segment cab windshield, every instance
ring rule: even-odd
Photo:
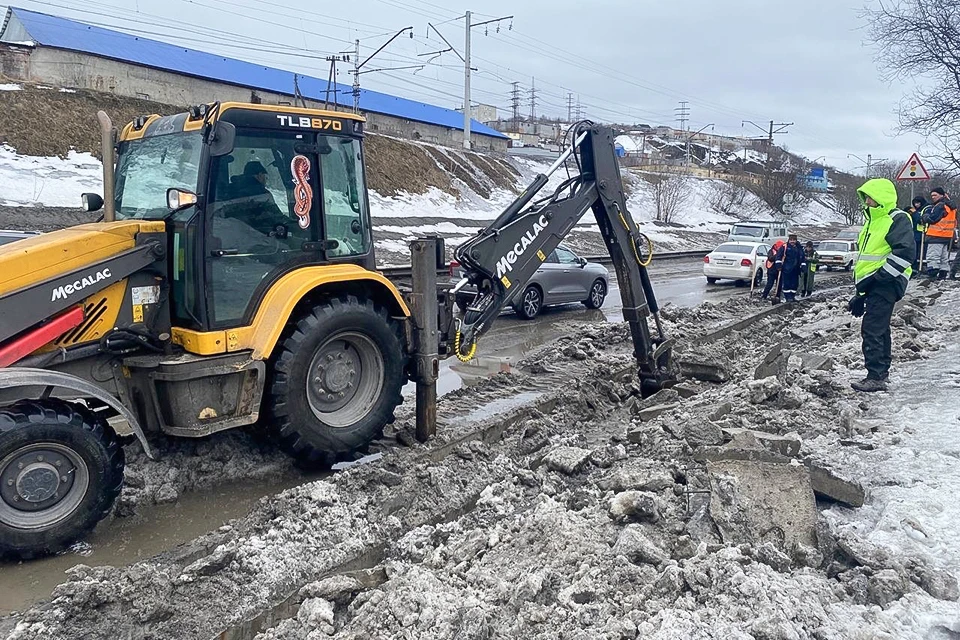
[[[845,252],[849,251],[850,249],[849,243],[841,242],[822,242],[818,248],[818,250],[822,251]]]
[[[175,188],[196,192],[202,147],[202,139],[199,132],[184,132],[147,137],[120,143],[116,174],[116,214],[118,219],[160,219],[169,215],[166,199],[167,188]]]
[[[732,235],[754,237],[761,238],[764,234],[764,228],[762,227],[742,225],[735,225],[732,230]]]

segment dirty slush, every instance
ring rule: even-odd
[[[664,308],[664,325],[677,342],[687,382],[641,401],[625,325],[589,325],[520,363],[518,370],[446,396],[440,404],[441,435],[427,446],[412,444],[410,415],[402,416],[384,443],[382,459],[262,499],[247,517],[147,561],[121,568],[76,566],[46,602],[0,621],[0,629],[9,639],[110,638],[417,638],[422,639],[579,638],[950,638],[960,633],[957,580],[936,554],[877,544],[863,535],[864,520],[885,509],[878,496],[891,479],[863,462],[870,453],[898,447],[916,425],[885,418],[881,408],[848,389],[862,372],[858,323],[846,315],[844,291],[827,291],[802,306],[782,307],[740,330],[714,332],[759,310],[743,297],[690,309]],[[948,284],[944,291],[913,289],[899,307],[894,328],[894,382],[932,357],[956,336],[960,290]],[[204,484],[203,469],[167,478],[141,459],[120,509],[134,509],[140,501],[165,500],[187,484]],[[286,473],[282,463],[263,449],[259,459],[269,475]]]

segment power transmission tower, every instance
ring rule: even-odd
[[[511,102],[513,126],[513,131],[517,132],[519,127],[520,109],[520,102],[521,100],[519,84],[518,82],[513,82],[512,85],[511,98]]]
[[[576,105],[576,118],[579,122],[583,117],[583,111],[579,95],[578,94]]]
[[[531,121],[535,120],[536,116],[536,95],[535,78],[531,78],[531,87],[529,93],[530,113],[530,117]]]
[[[567,121],[572,123],[573,119],[574,96],[572,92],[568,92],[567,101]]]
[[[677,112],[677,121],[679,122],[681,131],[686,131],[686,127],[690,113],[689,102],[685,101],[679,101],[679,107],[675,108],[675,112]]]

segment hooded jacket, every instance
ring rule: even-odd
[[[857,192],[864,207],[866,220],[861,230],[858,245],[859,255],[855,269],[857,292],[863,295],[874,291],[893,300],[899,300],[905,292],[916,250],[912,220],[909,214],[896,208],[897,197],[895,185],[888,179],[873,179],[866,182]],[[872,198],[879,206],[869,207],[866,203],[866,197]]]
[[[767,252],[767,260],[765,264],[768,271],[772,269],[779,269],[782,265],[784,250],[786,243],[781,240],[777,240]]]

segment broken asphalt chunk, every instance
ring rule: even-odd
[[[779,435],[754,430],[738,428],[726,428],[722,431],[732,439],[725,447],[730,448],[749,449],[754,450],[760,447],[776,454],[787,457],[796,457],[800,452],[802,442],[798,434],[794,433]]]
[[[681,360],[679,364],[682,375],[695,379],[708,382],[722,383],[729,380],[729,374],[726,368],[721,364],[713,362]]]
[[[580,471],[584,466],[592,454],[591,450],[575,447],[561,446],[552,450],[545,456],[544,461],[550,470],[559,472],[568,475],[572,475]]]
[[[816,494],[847,505],[853,507],[862,507],[865,500],[865,490],[860,483],[842,478],[833,471],[815,463],[808,462],[812,487]]]
[[[816,546],[817,509],[808,471],[803,465],[746,461],[726,460],[707,463],[711,486],[710,513],[725,543],[732,544],[773,542],[782,549],[791,549],[800,544]]]
[[[749,392],[749,399],[751,403],[756,404],[762,403],[776,396],[782,389],[782,385],[776,376],[770,376],[762,379],[750,381],[747,384]]]
[[[639,410],[637,414],[640,420],[645,421],[650,421],[656,418],[666,412],[675,409],[680,406],[677,402],[670,404],[664,404],[647,407]]]
[[[643,532],[640,525],[632,524],[626,526],[620,534],[613,548],[615,554],[622,555],[635,564],[645,564],[658,565],[668,559],[667,554],[655,543],[648,538]]]

